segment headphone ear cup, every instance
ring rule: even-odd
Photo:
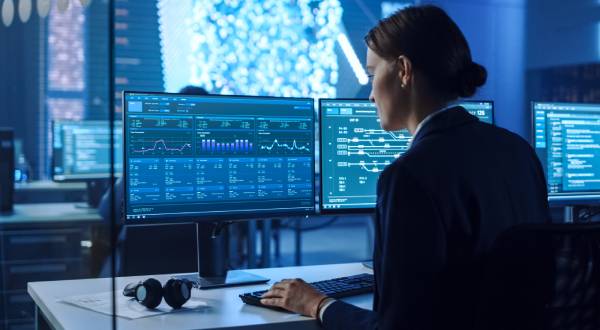
[[[135,297],[140,303],[148,308],[153,309],[157,307],[160,303],[162,299],[163,295],[163,289],[159,281],[153,278],[149,278],[136,288]]]
[[[173,279],[169,279],[165,284],[163,289],[165,301],[169,304],[172,308],[177,309],[181,308],[183,304],[188,301],[191,295],[191,285],[185,280]]]
[[[142,283],[141,281],[137,283],[131,283],[127,284],[125,288],[123,290],[123,295],[127,297],[131,297],[135,298],[135,293],[137,289],[138,286],[142,285]]]

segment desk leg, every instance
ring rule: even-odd
[[[53,330],[53,329],[50,325],[37,305],[36,304],[35,311],[35,329],[38,330]]]
[[[263,220],[262,225],[263,225],[262,229],[261,242],[261,268],[267,268],[271,267],[270,258],[271,260],[271,220]]]
[[[248,228],[247,243],[248,256],[247,257],[247,268],[257,268],[256,251],[256,220],[252,220],[247,223]]]
[[[367,257],[368,259],[372,259],[374,248],[374,238],[375,234],[374,219],[370,216],[366,218],[366,223],[367,231],[366,229],[367,241]]]
[[[299,218],[295,220],[295,227],[294,231],[295,235],[295,266],[300,266],[302,263],[302,241],[301,222],[302,220]]]

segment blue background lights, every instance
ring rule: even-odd
[[[191,83],[202,86],[214,93],[228,94],[331,97],[336,95],[336,85],[338,81],[338,60],[335,50],[337,38],[341,31],[342,6],[338,0],[309,1],[255,0],[238,1],[232,0],[199,1],[193,1],[191,16],[185,20],[189,35],[189,75],[187,80]],[[163,45],[163,52],[170,51]]]

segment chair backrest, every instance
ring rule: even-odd
[[[479,329],[556,329],[567,330],[600,329],[600,224],[539,224],[537,225],[519,225],[508,230],[499,236],[486,259],[481,289]]]

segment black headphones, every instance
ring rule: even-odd
[[[191,296],[192,282],[185,279],[169,279],[163,287],[160,282],[152,277],[143,281],[136,283],[131,283],[126,286],[123,291],[123,296],[132,297],[146,307],[152,309],[156,308],[160,303],[163,297],[168,305],[175,309],[181,308],[183,304],[189,300]]]

